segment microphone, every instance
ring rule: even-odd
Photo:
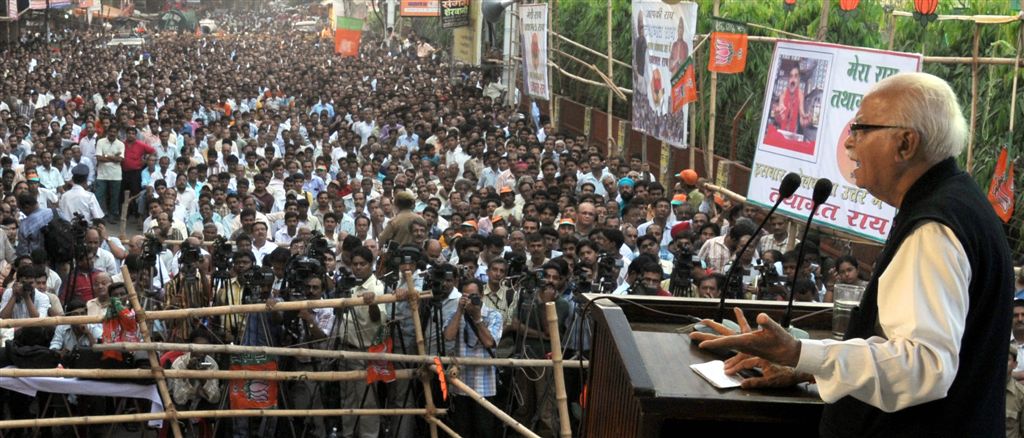
[[[765,226],[767,222],[782,202],[793,195],[800,185],[801,179],[797,173],[791,172],[786,175],[780,184],[779,191],[779,196],[774,205],[769,211],[750,238],[740,251],[735,254],[730,268],[727,274],[725,283],[726,287],[731,284],[730,280],[735,276],[740,263],[740,257],[748,248]],[[726,290],[720,291],[720,301],[717,314],[715,321],[721,323],[724,318]]]
[[[794,300],[796,281],[803,263],[806,238],[808,231],[814,215],[820,205],[826,201],[832,192],[833,184],[828,178],[821,178],[816,183],[813,190],[812,200],[813,200],[812,210],[808,217],[802,234],[800,247],[797,260],[796,268],[791,279],[789,295],[789,300],[785,315],[781,322],[781,326],[788,329],[792,318],[792,309]]]

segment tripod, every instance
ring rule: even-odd
[[[197,305],[207,305],[211,299],[208,282],[194,263],[185,263],[180,271],[171,281],[170,291],[166,294],[164,308],[169,309],[187,309]],[[169,339],[188,339],[192,321],[188,320],[178,320],[168,325]]]

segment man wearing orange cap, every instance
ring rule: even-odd
[[[705,199],[705,197],[698,186],[699,178],[697,172],[692,169],[685,169],[680,172],[679,176],[683,184],[683,189],[687,196],[687,201],[695,211],[705,211],[700,209]]]
[[[502,186],[499,190],[499,195],[503,204],[494,210],[493,215],[500,216],[517,225],[522,218],[522,206],[515,203],[515,194],[510,186]]]

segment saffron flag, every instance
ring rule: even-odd
[[[228,386],[230,405],[231,409],[269,409],[277,406],[278,381],[259,379],[231,379]],[[277,371],[277,362],[267,355],[247,353],[233,356],[230,371]]]
[[[711,53],[709,57],[708,70],[712,72],[731,74],[740,73],[745,69],[746,60],[748,52],[746,26],[740,23],[718,18],[713,19],[715,31],[711,34],[710,45]]]
[[[674,75],[672,81],[671,101],[672,105],[671,109],[673,113],[678,112],[689,103],[697,100],[697,94],[693,58],[689,57]]]
[[[1001,151],[996,164],[990,185],[988,196],[989,201],[993,206],[998,216],[1006,223],[1008,223],[1013,214],[1014,206],[1014,162],[1010,159],[1008,149],[1004,146]]]
[[[335,46],[335,53],[344,57],[353,57],[358,56],[362,29],[363,25],[363,21],[359,19],[350,17],[336,17],[336,27],[334,40]]]

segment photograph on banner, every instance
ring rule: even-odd
[[[399,15],[405,17],[437,17],[440,13],[440,4],[439,0],[402,0],[400,6]]]
[[[766,102],[770,102],[767,122],[762,133],[764,146],[778,148],[778,152],[799,159],[814,162],[822,108],[821,103],[827,82],[831,57],[829,53],[810,50],[793,53],[777,49],[777,55],[771,71],[771,77],[775,79],[770,82],[771,96],[766,96]]]
[[[804,220],[812,208],[811,193],[815,182],[822,177],[834,182],[833,195],[820,208],[815,218],[816,223],[872,241],[885,242],[896,209],[870,195],[865,189],[857,187],[853,174],[856,165],[847,156],[844,145],[849,135],[849,126],[853,122],[864,96],[876,82],[900,72],[921,71],[922,55],[811,42],[781,41],[776,44],[771,68],[767,79],[760,132],[747,196],[751,203],[769,208],[777,200],[779,183],[787,172],[795,172],[801,175],[802,183],[796,194],[782,203],[778,210],[789,216]]]
[[[548,13],[547,4],[520,5],[519,11],[522,29],[522,39],[528,49],[528,53],[524,58],[525,78],[527,91],[530,96],[539,99],[546,100],[550,98],[547,63],[547,41]]]
[[[697,14],[697,3],[681,2],[671,5],[659,0],[637,0],[632,2],[633,72],[633,89],[632,122],[635,129],[664,141],[677,148],[686,148],[688,105],[673,105],[673,79],[686,77],[680,70],[688,67],[687,61],[692,52]]]
[[[456,28],[470,25],[470,0],[440,0],[440,10],[442,29]]]

